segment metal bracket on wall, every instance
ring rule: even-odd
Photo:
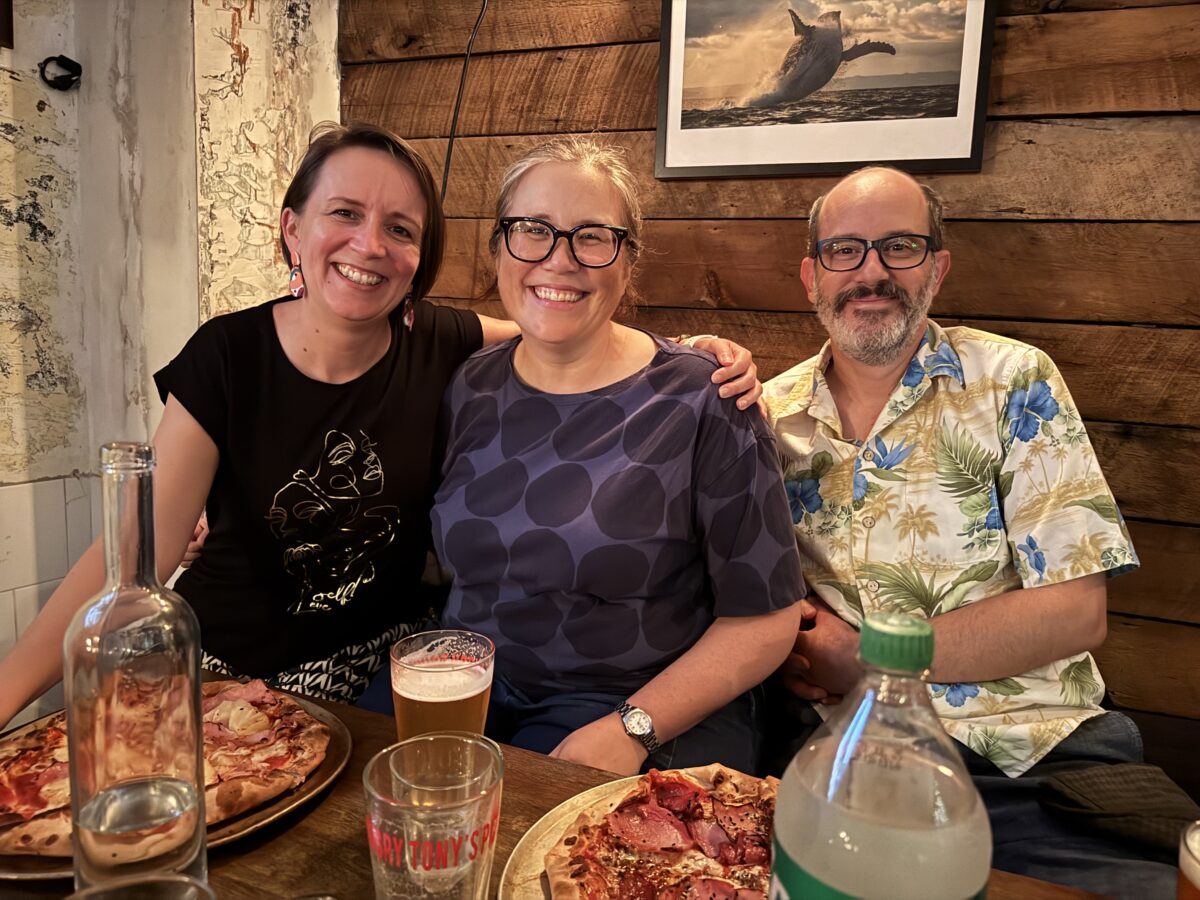
[[[40,79],[50,87],[59,90],[66,91],[76,86],[82,78],[82,66],[77,62],[63,55],[48,57],[39,63],[38,67]],[[56,67],[65,74],[52,74],[48,76],[46,71],[49,64]]]

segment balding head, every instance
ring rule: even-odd
[[[938,196],[906,174],[886,167],[870,167],[847,176],[814,204],[810,224],[810,253],[801,263],[801,279],[821,322],[829,332],[839,365],[891,366],[910,358],[925,330],[927,313],[950,266],[950,253],[942,247],[941,205]],[[818,252],[818,245],[829,248],[830,256]]]
[[[846,176],[813,203],[809,218],[808,256],[816,256],[818,241],[828,236],[821,233],[821,220],[830,207],[841,210],[854,209],[869,217],[873,208],[888,206],[906,205],[909,199],[915,205],[925,205],[931,251],[944,249],[943,205],[940,196],[929,186],[919,182],[910,175],[892,167],[873,166],[860,169]]]

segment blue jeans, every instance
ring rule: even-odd
[[[1043,781],[1063,771],[1105,764],[1142,762],[1142,740],[1135,724],[1120,712],[1109,712],[1086,721],[1027,772],[1016,778],[1009,778],[989,761],[961,744],[957,746],[987,807],[993,833],[993,868],[1079,888],[1110,897],[1144,900],[1168,900],[1175,897],[1176,867],[1156,859],[1152,851],[1082,830],[1046,811],[1037,800]]]
[[[485,733],[495,740],[547,755],[571,732],[612,712],[626,696],[591,692],[558,693],[541,700],[533,700],[498,674],[494,679]],[[715,712],[688,731],[667,742],[646,760],[642,770],[701,766],[716,762],[747,773],[754,771],[759,747],[759,734],[753,726],[757,702],[754,691],[749,691]]]
[[[355,703],[358,707],[374,712],[390,715],[394,714],[391,690],[390,664],[386,663],[372,679]]]

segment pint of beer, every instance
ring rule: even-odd
[[[1181,837],[1177,896],[1177,900],[1200,900],[1200,820],[1185,828]]]
[[[483,733],[493,675],[494,645],[490,638],[467,631],[444,630],[416,634],[398,641],[391,649],[391,683],[398,740],[403,741],[418,735],[433,732],[456,731]]]

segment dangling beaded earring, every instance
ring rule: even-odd
[[[306,289],[300,264],[299,257],[295,257],[295,264],[290,271],[289,288],[290,292],[295,298],[300,299],[305,296]]]
[[[415,318],[415,304],[411,289],[405,296],[403,300],[402,322],[409,331],[412,331]]]

